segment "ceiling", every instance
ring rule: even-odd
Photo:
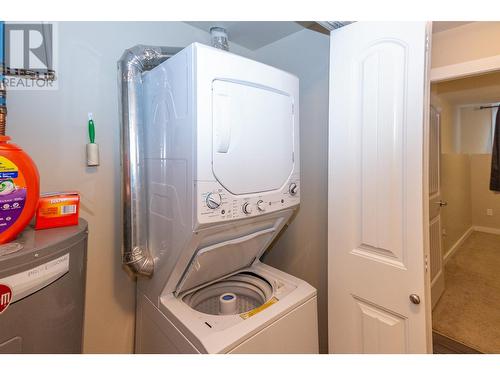
[[[210,28],[216,26],[225,28],[228,34],[229,40],[241,46],[251,50],[255,50],[272,43],[287,36],[304,29],[304,26],[296,22],[290,21],[215,21],[200,21],[196,22],[185,22],[209,33]]]
[[[228,34],[229,40],[241,46],[251,50],[255,50],[265,46],[292,34],[307,28],[324,33],[329,33],[326,29],[317,22],[309,21],[298,22],[292,21],[192,21],[186,23],[204,31],[209,32],[210,28],[216,26],[225,28]],[[455,28],[471,23],[473,21],[433,21],[433,33],[437,33]]]
[[[472,22],[470,21],[433,21],[432,24],[432,32],[435,33],[448,30],[454,28],[459,27]]]

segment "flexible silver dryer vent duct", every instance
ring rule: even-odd
[[[118,81],[119,91],[121,152],[122,172],[122,196],[123,230],[122,263],[135,275],[152,276],[154,269],[154,261],[147,243],[148,232],[145,169],[143,153],[144,137],[144,128],[142,94],[142,74],[146,71],[151,70],[181,50],[177,48],[138,45],[125,51],[118,62]]]
[[[331,31],[332,30],[340,28],[352,23],[354,22],[352,21],[317,21],[318,25],[319,24],[326,29]]]

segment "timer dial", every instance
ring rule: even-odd
[[[206,198],[206,202],[207,206],[211,209],[215,209],[219,208],[222,202],[221,195],[217,193],[209,193]]]
[[[259,211],[263,212],[266,209],[265,204],[263,200],[259,200],[257,203],[257,207]]]
[[[251,205],[249,205],[251,204],[247,202],[243,204],[242,209],[245,214],[247,214],[247,215],[252,213],[253,209]]]

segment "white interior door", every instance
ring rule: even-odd
[[[441,216],[441,207],[447,204],[441,200],[440,179],[440,113],[432,105],[430,109],[429,134],[429,229],[430,239],[429,243],[430,249],[430,269],[432,304],[433,308],[444,291],[445,283],[443,268]]]
[[[431,351],[430,296],[430,282],[427,270],[428,238],[428,217],[427,132],[428,122],[427,39],[429,35],[426,22],[358,22],[333,31],[331,35],[330,83],[329,166],[329,246],[328,274],[329,332],[329,348],[332,353],[425,353]]]

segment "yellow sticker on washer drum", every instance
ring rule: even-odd
[[[247,319],[253,316],[267,308],[277,302],[278,302],[278,298],[274,297],[262,305],[254,309],[242,314],[240,314],[240,317],[244,319]]]

